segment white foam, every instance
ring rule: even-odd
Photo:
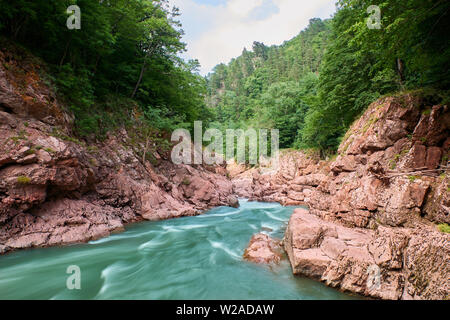
[[[198,218],[206,218],[221,217],[225,217],[235,215],[241,213],[241,211],[239,210],[236,211],[227,213],[209,214],[202,215],[195,217]]]
[[[253,225],[254,224],[249,224],[250,227],[254,230],[258,230],[257,226]]]

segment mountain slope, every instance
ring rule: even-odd
[[[45,66],[39,64],[39,60],[19,50],[22,53],[0,51],[0,254],[23,248],[52,246],[83,242],[107,236],[112,232],[123,230],[125,224],[145,220],[158,220],[198,214],[209,208],[224,205],[237,206],[237,200],[232,194],[232,184],[226,176],[224,168],[180,165],[175,165],[171,162],[168,150],[157,146],[156,141],[143,139],[138,128],[122,128],[110,133],[103,142],[89,144],[72,136],[73,116],[45,82]]]

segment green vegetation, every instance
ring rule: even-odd
[[[372,0],[337,0],[337,13],[329,20],[311,19],[308,27],[297,36],[279,46],[267,46],[259,41],[227,65],[219,64],[205,79],[198,74],[199,64],[197,60],[185,61],[178,57],[187,47],[181,40],[183,32],[177,18],[180,14],[178,8],[170,8],[168,0],[117,0],[103,1],[81,0],[18,0],[12,1],[0,0],[0,41],[3,49],[9,42],[20,48],[13,60],[30,53],[46,64],[39,77],[56,91],[60,99],[75,115],[75,128],[79,139],[54,132],[60,138],[84,145],[83,139],[90,141],[104,138],[108,131],[123,127],[133,131],[133,145],[146,144],[143,161],[156,145],[167,143],[167,133],[176,127],[192,128],[193,120],[202,120],[205,127],[221,129],[274,128],[280,129],[280,147],[285,148],[316,149],[324,157],[334,153],[348,128],[370,103],[383,96],[407,92],[433,97],[430,106],[450,97],[449,91],[450,47],[447,40],[450,29],[450,4],[444,0]],[[67,8],[74,3],[81,8],[81,30],[69,30],[66,26]],[[381,29],[371,29],[366,25],[369,4],[381,7]],[[6,60],[3,66],[9,70],[16,69],[14,61]],[[368,130],[378,119],[372,118],[363,129]],[[22,135],[12,138],[16,143],[27,138]]]
[[[448,155],[444,155],[442,159],[442,164],[445,165],[446,165],[449,159]]]
[[[31,183],[31,179],[29,177],[25,176],[21,176],[17,177],[17,183],[24,185],[26,185],[30,183]]]
[[[443,233],[450,233],[450,226],[448,224],[444,223],[445,224],[439,224],[438,227],[439,231]]]
[[[208,77],[208,104],[216,109],[216,120],[229,126],[271,127],[280,129],[280,147],[313,148],[322,150],[322,155],[336,150],[343,136],[353,122],[377,98],[399,92],[432,96],[438,103],[448,96],[450,80],[447,75],[450,65],[450,46],[443,40],[450,31],[450,5],[446,0],[434,1],[412,0],[405,1],[383,0],[368,1],[360,0],[338,0],[338,13],[330,20],[312,19],[308,27],[296,37],[280,46],[267,47],[260,43],[255,43],[251,52],[246,50],[237,59],[233,59],[228,65],[218,65]],[[369,29],[366,24],[368,15],[366,11],[369,5],[378,5],[381,9],[381,29]],[[371,122],[364,128],[369,130]]]
[[[45,148],[44,151],[46,151],[48,153],[52,154],[56,153],[56,151],[50,148]]]
[[[32,147],[24,153],[27,155],[31,155],[36,153],[36,150]]]
[[[408,178],[410,182],[414,182],[418,179],[420,179],[420,177],[418,176],[408,176]]]
[[[98,166],[98,162],[97,161],[95,158],[91,158],[90,160],[89,158],[89,162],[92,166],[96,167]]]
[[[17,145],[22,139],[22,141],[26,141],[29,139],[25,136],[27,135],[25,131],[24,130],[20,130],[18,134],[20,135],[11,137],[9,138]]]
[[[228,66],[222,64],[215,67],[214,72],[208,76],[208,105],[215,110],[216,123],[218,128],[275,128],[280,129],[280,144],[284,149],[299,145],[296,139],[298,131],[303,128],[307,112],[316,100],[319,70],[330,32],[330,22],[317,19],[312,19],[309,26],[296,37],[280,46],[268,47],[261,43],[255,42],[251,51],[244,50],[241,56],[232,60]]]

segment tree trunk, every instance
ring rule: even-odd
[[[141,70],[140,75],[137,82],[133,92],[131,96],[132,100],[134,98],[141,83],[145,70],[147,62],[147,58],[148,60],[153,54],[156,50],[157,48],[156,46],[150,50],[146,55],[144,58],[144,61]]]

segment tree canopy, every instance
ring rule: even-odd
[[[155,114],[172,121],[162,121],[168,125],[191,122],[208,114],[205,110],[204,96],[206,92],[204,79],[197,74],[198,61],[185,62],[177,56],[184,51],[186,46],[181,40],[183,32],[177,18],[180,14],[177,8],[171,8],[166,0],[113,0],[103,1],[81,0],[35,0],[31,1],[23,0],[12,1],[0,0],[2,11],[0,18],[0,32],[6,37],[23,45],[34,54],[40,57],[47,63],[59,94],[66,102],[75,114],[77,131],[80,135],[100,134],[109,128],[114,123],[120,124],[132,115],[143,115],[149,124],[160,127],[160,123],[155,123]],[[66,21],[70,15],[66,12],[68,7],[75,4],[81,9],[81,30],[67,28]]]

